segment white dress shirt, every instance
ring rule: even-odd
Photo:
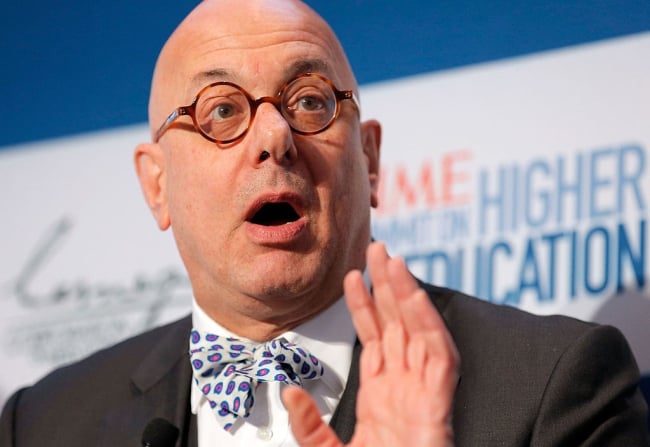
[[[325,422],[329,422],[337,406],[347,381],[356,334],[345,300],[342,298],[316,317],[281,335],[289,341],[305,348],[319,359],[324,366],[324,374],[320,379],[303,381],[304,388],[314,399]],[[254,405],[249,418],[239,418],[228,433],[218,423],[208,401],[192,381],[191,392],[191,404],[192,412],[197,415],[198,435],[198,447],[222,446],[245,447],[261,446],[266,447],[293,447],[297,445],[289,427],[288,414],[281,401],[280,394],[285,385],[278,382],[260,383],[256,388]],[[209,317],[193,299],[192,317],[194,329],[223,336],[231,336],[242,338],[222,327]]]

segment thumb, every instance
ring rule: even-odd
[[[297,442],[300,447],[344,447],[333,430],[323,421],[315,404],[309,395],[300,387],[292,386],[284,389],[282,395],[283,403],[289,414],[289,420],[292,432]]]

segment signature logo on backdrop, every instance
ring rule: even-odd
[[[0,345],[4,355],[9,355],[13,359],[49,365],[59,364],[75,360],[87,354],[188,312],[191,300],[191,289],[186,274],[181,268],[171,267],[147,274],[135,273],[125,279],[115,280],[91,280],[81,277],[70,279],[58,277],[71,275],[57,273],[53,257],[64,245],[74,228],[71,218],[63,217],[46,230],[35,244],[27,261],[22,265],[16,278],[2,292],[3,307],[9,311],[0,320],[7,319],[0,327],[2,332]]]

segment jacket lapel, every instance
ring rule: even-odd
[[[348,443],[354,433],[356,422],[356,401],[359,385],[359,359],[361,351],[361,344],[357,338],[354,346],[351,364],[346,386],[344,390],[338,405],[330,421],[330,425],[343,443]]]
[[[131,382],[133,398],[123,405],[110,413],[105,418],[99,445],[107,447],[113,447],[117,445],[140,445],[143,430],[152,419],[158,417],[166,419],[181,430],[177,446],[196,447],[196,434],[192,432],[192,425],[196,433],[196,424],[190,410],[189,391],[192,375],[190,364],[187,355],[189,334],[191,329],[191,318],[187,317],[172,325],[153,346],[132,375]]]

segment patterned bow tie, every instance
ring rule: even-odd
[[[195,382],[201,391],[207,398],[213,411],[224,429],[229,432],[238,417],[248,417],[254,402],[254,394],[256,386],[259,382],[271,382],[275,381],[302,386],[302,380],[309,380],[322,377],[324,370],[318,359],[302,348],[284,339],[277,339],[261,344],[250,343],[234,338],[225,337],[193,330],[190,339],[190,356]]]

